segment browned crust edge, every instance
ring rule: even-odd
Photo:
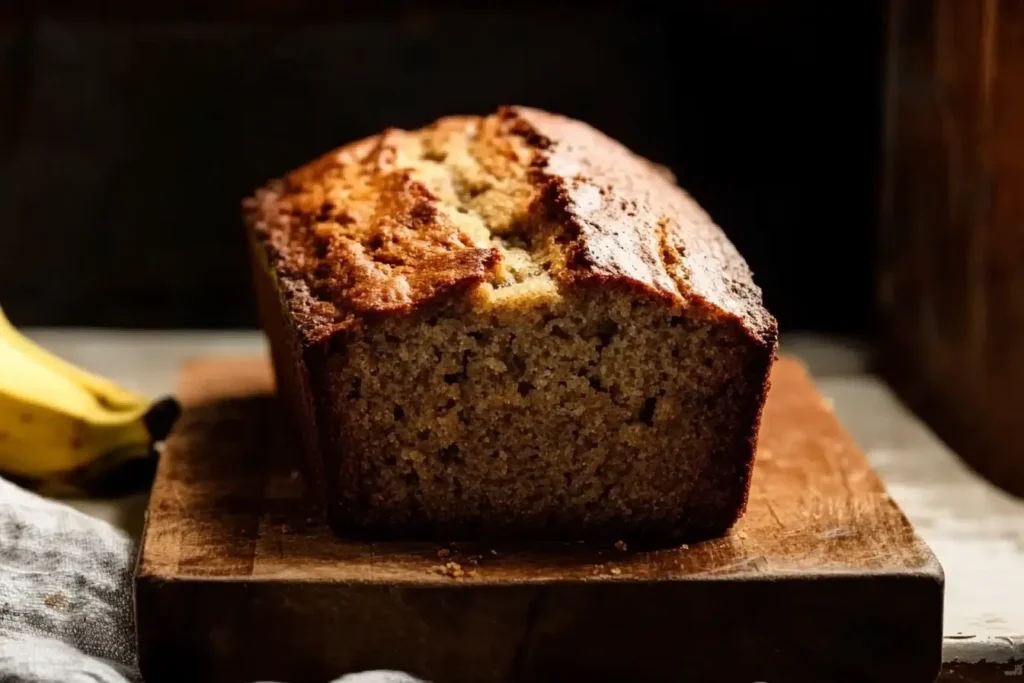
[[[404,315],[491,278],[501,256],[496,250],[466,245],[457,229],[437,213],[437,198],[405,172],[383,163],[389,137],[404,131],[390,131],[343,146],[268,184],[243,202],[243,214],[254,242],[262,245],[301,338],[311,346],[348,332],[379,315]],[[763,307],[761,294],[740,254],[705,212],[674,181],[671,175],[585,123],[527,107],[501,107],[486,120],[496,119],[502,134],[531,149],[530,178],[536,192],[532,213],[535,219],[558,225],[566,263],[555,279],[559,286],[619,286],[711,317],[732,319],[756,342],[773,344],[777,335],[776,321]],[[355,260],[352,272],[319,294],[310,279],[321,265],[314,255],[303,253],[288,236],[296,222],[316,220],[326,207],[330,216],[335,207],[288,206],[290,187],[316,182],[337,167],[370,163],[369,172],[382,180],[381,203],[436,243],[439,253],[416,263],[416,277],[395,282],[390,292],[387,273],[373,272],[374,282],[353,301],[352,284],[366,285],[366,262],[373,253],[372,241],[343,257]],[[431,125],[438,126],[460,121],[484,121],[478,117],[448,117]],[[306,230],[301,240],[317,239]]]

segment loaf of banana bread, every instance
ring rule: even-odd
[[[393,129],[342,147],[266,186],[244,202],[262,322],[269,337],[280,395],[302,440],[311,494],[321,500],[337,533],[376,538],[486,539],[494,537],[683,540],[725,533],[745,507],[763,402],[776,347],[776,322],[765,309],[747,266],[728,239],[667,172],[582,122],[530,108],[507,106],[488,116],[447,117],[415,132]]]

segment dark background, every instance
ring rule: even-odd
[[[670,167],[731,237],[750,263],[782,327],[862,334],[872,330],[882,87],[882,10],[878,2],[702,0],[661,8],[556,3],[533,8],[424,4],[425,10],[392,5],[349,13],[271,2],[239,7],[220,2],[220,14],[168,3],[152,5],[143,17],[126,3],[100,3],[84,14],[57,3],[31,5],[4,21],[0,36],[0,301],[17,325],[74,325],[145,327],[232,327],[255,326],[238,204],[253,187],[329,149],[391,125],[415,127],[449,113],[484,113],[503,103],[529,104],[586,120],[641,153]]]

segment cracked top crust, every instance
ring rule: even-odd
[[[760,344],[775,344],[776,322],[762,306],[761,295],[744,260],[706,213],[674,181],[672,175],[582,122],[526,107],[504,107],[486,117],[448,117],[418,131],[391,130],[342,147],[260,189],[242,207],[255,240],[261,245],[301,335],[311,345],[352,329],[372,315],[408,313],[440,297],[484,283],[500,288],[539,275],[550,279],[559,290],[579,286],[625,286],[683,308],[736,322]]]

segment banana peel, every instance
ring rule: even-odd
[[[47,351],[23,335],[13,326],[0,309],[0,474],[45,494],[54,496],[97,495],[117,495],[151,482],[160,446],[181,412],[176,399],[166,398],[156,401],[126,389],[107,379],[84,370]]]

